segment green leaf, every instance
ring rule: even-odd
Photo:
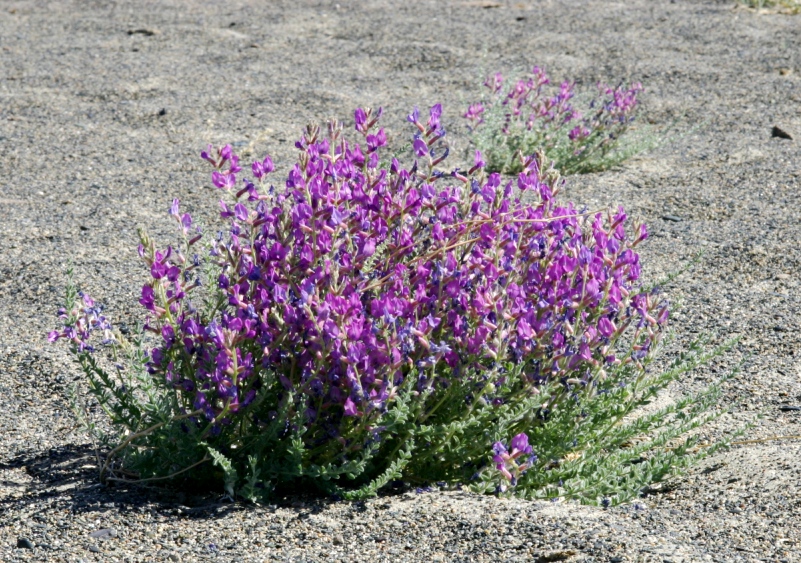
[[[235,499],[236,487],[238,480],[237,472],[232,463],[227,457],[209,445],[204,443],[203,445],[213,460],[214,465],[218,466],[224,471],[224,489],[231,499]]]

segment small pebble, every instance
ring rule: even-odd
[[[29,539],[22,537],[17,540],[17,548],[20,549],[34,549],[34,545]]]
[[[90,533],[90,537],[95,538],[113,538],[117,536],[116,530],[112,528],[106,529],[101,529],[94,531]]]

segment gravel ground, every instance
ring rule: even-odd
[[[752,13],[727,0],[646,0],[360,1],[84,2],[0,2],[0,360],[0,558],[4,561],[601,561],[801,561],[801,440],[765,438],[801,435],[801,412],[785,408],[801,405],[799,349],[801,204],[801,17]],[[656,126],[697,127],[668,145],[607,172],[568,179],[567,198],[591,207],[622,204],[648,222],[654,235],[642,252],[649,279],[674,271],[702,249],[700,263],[666,289],[682,307],[673,321],[681,344],[706,331],[715,341],[741,336],[737,348],[671,388],[669,397],[693,392],[746,358],[745,368],[726,388],[721,408],[726,412],[707,433],[710,440],[764,413],[742,444],[710,459],[684,478],[630,505],[605,510],[560,503],[530,503],[452,492],[403,493],[355,505],[289,498],[279,505],[255,508],[183,493],[102,488],[97,482],[93,451],[69,414],[64,392],[78,374],[61,348],[47,345],[44,334],[53,327],[68,264],[74,263],[79,284],[104,302],[116,323],[136,323],[137,289],[146,275],[136,258],[136,226],[142,224],[163,241],[172,235],[166,211],[172,198],[179,196],[189,211],[208,218],[216,197],[197,152],[208,143],[233,142],[244,155],[269,152],[285,166],[293,156],[292,142],[307,120],[349,115],[359,105],[385,106],[395,142],[408,132],[401,119],[410,106],[443,102],[455,149],[467,147],[459,114],[485,71],[544,65],[555,78],[574,78],[586,88],[598,80],[639,79],[647,87],[642,115]],[[776,125],[795,140],[771,136]]]

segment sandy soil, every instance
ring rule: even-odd
[[[752,13],[724,0],[599,0],[362,1],[84,2],[0,1],[0,473],[0,560],[49,561],[391,561],[801,561],[801,442],[800,413],[779,408],[801,405],[799,350],[801,204],[801,17]],[[665,289],[682,307],[673,321],[681,344],[708,330],[717,342],[739,334],[738,348],[671,388],[672,396],[691,393],[746,358],[745,368],[726,388],[722,418],[708,432],[711,439],[763,413],[746,440],[794,435],[795,439],[754,441],[712,458],[670,488],[627,506],[606,510],[563,504],[526,503],[457,493],[406,494],[357,505],[296,501],[285,506],[254,508],[163,492],[106,490],[96,483],[93,454],[69,414],[64,393],[78,374],[61,348],[47,345],[44,334],[53,327],[68,265],[74,263],[79,284],[102,300],[115,321],[132,324],[139,318],[135,301],[145,273],[135,256],[137,224],[166,241],[172,234],[166,211],[174,196],[200,216],[210,217],[216,197],[198,153],[208,143],[232,143],[246,156],[270,152],[283,171],[294,156],[293,141],[307,120],[350,116],[357,105],[383,106],[396,143],[410,133],[402,118],[412,106],[442,102],[455,149],[468,146],[460,114],[486,71],[520,69],[534,64],[588,87],[598,81],[639,80],[646,86],[642,116],[657,128],[674,124],[687,134],[614,170],[569,179],[566,197],[590,207],[621,204],[648,222],[654,235],[642,253],[648,278],[657,280],[703,250],[699,265]],[[771,137],[774,125],[788,132],[795,140]]]

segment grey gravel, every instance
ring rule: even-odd
[[[799,352],[801,269],[801,92],[801,18],[738,9],[733,0],[648,0],[358,1],[74,2],[0,1],[0,367],[0,561],[602,561],[801,561],[801,469],[800,412],[779,408],[801,402]],[[764,414],[733,449],[710,458],[684,478],[652,489],[635,503],[605,510],[564,503],[536,503],[477,496],[459,491],[400,494],[356,504],[289,498],[270,506],[254,507],[178,490],[104,488],[97,483],[94,451],[70,415],[65,392],[79,376],[61,347],[47,345],[44,334],[53,328],[68,265],[74,263],[77,283],[101,300],[117,325],[136,326],[138,289],[147,274],[136,258],[136,226],[140,224],[165,243],[174,235],[166,213],[173,196],[210,225],[217,195],[197,154],[208,143],[232,142],[247,159],[270,151],[283,175],[294,153],[293,141],[307,120],[349,116],[356,105],[384,106],[392,144],[400,145],[408,134],[402,118],[412,106],[443,102],[455,154],[468,148],[460,115],[485,71],[544,65],[555,79],[572,78],[587,89],[597,81],[640,80],[646,85],[642,122],[689,131],[671,143],[612,170],[568,179],[565,196],[590,208],[621,204],[648,223],[653,234],[642,252],[646,278],[656,281],[703,252],[696,266],[664,289],[677,308],[672,320],[678,337],[664,357],[706,332],[714,344],[739,335],[737,347],[671,388],[663,401],[696,391],[747,358],[741,373],[725,387],[720,418],[701,437],[709,443]],[[796,139],[771,136],[774,124]]]

